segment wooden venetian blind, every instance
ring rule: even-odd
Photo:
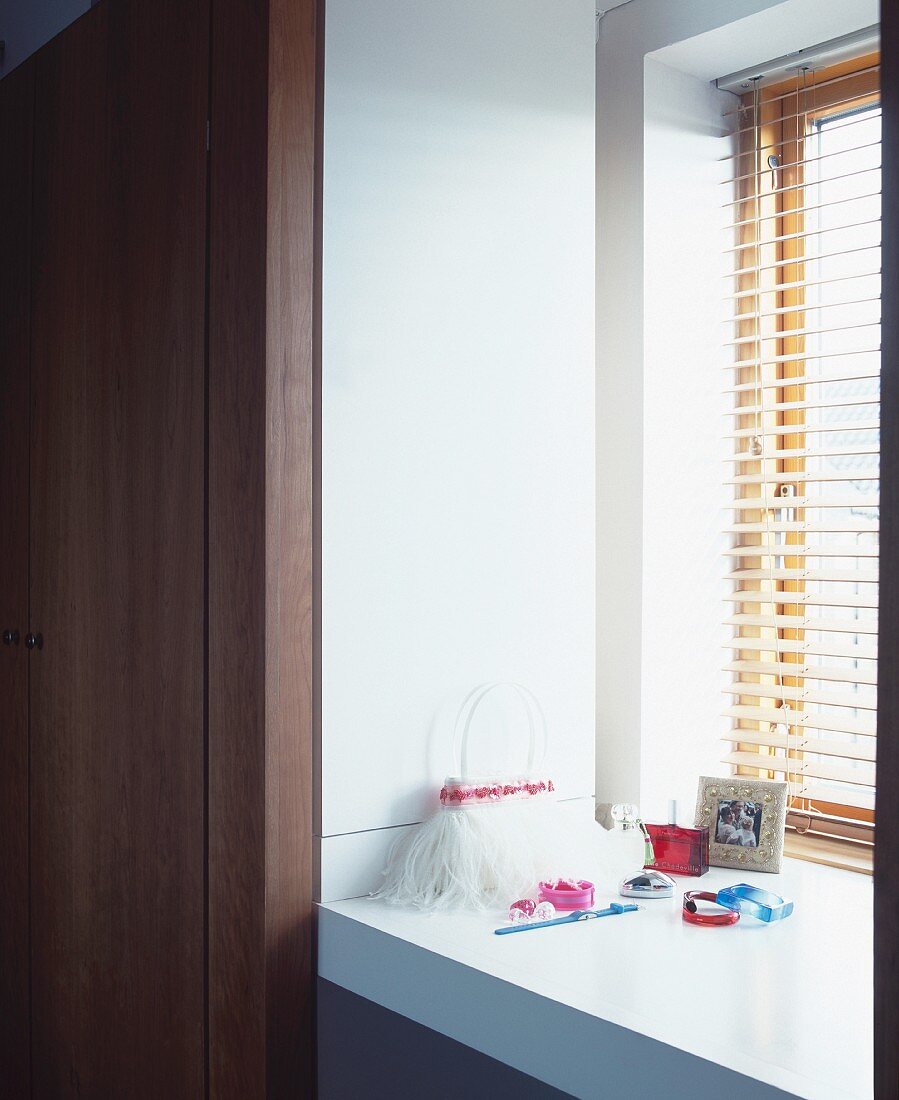
[[[764,87],[754,80],[733,115],[734,150],[725,190],[732,229],[728,252],[730,448],[725,479],[732,492],[726,624],[731,628],[727,717],[731,720],[725,761],[741,772],[789,781],[792,808],[827,818],[873,822],[875,790],[879,497],[880,248],[880,117],[877,55],[817,71],[801,70],[785,83]]]

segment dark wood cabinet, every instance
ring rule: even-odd
[[[42,51],[35,65],[31,367],[30,628],[44,639],[30,654],[32,1018],[34,1095],[198,1097],[204,1078],[204,425],[205,224],[208,12],[203,3],[101,4]]]
[[[23,641],[28,630],[29,526],[29,447],[28,442],[30,303],[30,261],[33,82],[33,65],[25,64],[3,81],[0,99],[0,317],[0,578],[0,634],[0,734],[3,738],[0,759],[0,1021],[0,1080],[4,1094],[15,1097],[27,1095],[29,1084],[29,794],[28,683],[29,653]]]
[[[103,1100],[251,1100],[312,1094],[312,673],[314,646],[312,481],[314,348],[318,339],[316,278],[320,10],[314,0],[102,0],[0,84],[0,633],[0,755],[0,1094],[15,1100],[85,1096]]]

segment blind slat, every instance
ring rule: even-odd
[[[829,780],[836,783],[856,784],[868,787],[875,787],[875,771],[873,766],[867,766],[860,762],[854,766],[850,764],[836,764],[808,757],[789,760],[782,756],[755,754],[747,752],[735,751],[724,756],[724,762],[768,770],[784,775],[788,772],[795,781],[796,777]],[[830,801],[835,802],[844,800],[831,797]]]
[[[746,149],[742,149],[718,158],[718,163],[724,163],[740,157],[753,157],[756,151],[762,152],[767,149],[780,148],[781,142],[775,142]],[[810,112],[799,112],[801,113],[771,119],[771,124],[805,117]],[[730,131],[726,136],[732,140],[742,134],[754,132],[755,126]],[[850,118],[839,124],[841,130],[853,127],[863,120]],[[763,174],[770,174],[771,169],[766,166],[763,170]],[[839,110],[839,102],[833,105],[835,109]]]
[[[747,275],[755,275],[760,272],[767,271],[810,262],[813,258],[817,260],[823,260],[853,255],[863,252],[880,252],[880,244],[868,244],[849,249],[838,250],[813,257],[800,256],[790,259],[788,263],[782,259],[776,262],[761,264],[754,264],[746,267],[738,268],[724,274],[722,278],[729,278]],[[868,198],[874,196],[862,196]]]
[[[771,545],[754,544],[731,547],[722,551],[723,555],[729,557],[785,557],[794,558],[801,557],[824,558],[829,557],[852,558],[875,558],[879,556],[878,546],[832,544],[824,542],[819,544],[796,544],[782,543]]]
[[[739,704],[727,708],[722,712],[724,716],[743,721],[755,721],[796,726],[871,737],[876,737],[876,717],[867,716],[854,718],[841,715],[833,716],[829,713],[813,712],[799,708],[790,710],[789,714],[785,714],[780,708],[768,708],[750,705]]]
[[[842,333],[859,329],[880,328],[880,319],[848,325],[833,325],[829,327],[803,327],[778,330],[772,333],[753,334],[739,337],[725,343],[724,347],[737,347],[787,339],[796,339],[801,337]]]
[[[767,355],[762,358],[746,358],[736,359],[723,365],[722,369],[735,370],[742,370],[750,368],[769,367],[792,362],[796,363],[815,362],[826,360],[841,359],[863,355],[879,354],[881,350],[879,344],[868,348],[858,348],[824,353],[806,349],[800,351],[774,355]]]
[[[880,197],[881,193],[879,188],[877,191],[851,196],[828,203],[821,203],[794,208],[788,211],[789,215],[804,214],[823,209],[831,209],[851,203]],[[734,228],[741,228],[751,225],[760,225],[770,221],[782,219],[784,215],[783,210],[779,212],[758,218],[754,216],[732,223]],[[722,277],[728,277],[738,273],[732,272]],[[789,266],[791,262],[787,261],[783,266]]]
[[[827,472],[815,471],[779,471],[771,480],[778,480],[790,483],[813,483],[879,481],[879,475],[877,471],[832,470]],[[734,485],[757,485],[761,483],[762,479],[759,474],[741,474],[725,480],[725,484]]]
[[[796,521],[783,521],[738,523],[722,528],[727,533],[741,534],[762,533],[876,533],[879,529],[878,520],[836,517],[830,521],[820,522]]]
[[[803,168],[810,164],[819,164],[838,156],[851,155],[862,151],[880,149],[881,143],[868,141],[862,144],[848,147],[824,154],[778,165],[777,172],[786,172],[796,168]],[[718,186],[731,186],[736,183],[754,179],[756,174],[754,171],[747,171],[741,175],[729,177],[718,181]],[[774,192],[766,192],[770,194]]]
[[[724,670],[740,674],[750,674],[799,677],[822,682],[855,683],[868,686],[877,684],[876,669],[866,671],[859,668],[845,668],[823,665],[815,665],[802,662],[795,663],[737,660],[724,664]]]
[[[752,206],[760,199],[764,201],[796,192],[805,190],[808,185],[804,182],[790,184],[765,190],[759,195],[754,193],[746,196],[737,198],[721,205],[721,209],[728,209],[748,204]],[[859,168],[832,176],[821,178],[815,181],[815,185],[842,182],[848,179],[880,172],[880,165],[868,167]],[[785,212],[792,213],[792,208]]]
[[[873,763],[876,758],[876,750],[873,740],[849,744],[842,742],[806,737],[802,734],[790,736],[779,734],[764,733],[760,731],[739,728],[730,729],[722,738],[733,743],[752,745],[795,751],[802,751],[854,760],[864,761]]]
[[[801,434],[805,435],[838,432],[854,432],[879,430],[880,426],[879,420],[864,419],[864,420],[847,422],[835,422],[820,424],[781,424],[768,428],[761,428],[754,426],[738,429],[722,437],[726,439],[743,439],[755,436],[777,437]]]
[[[804,687],[799,688],[777,683],[764,684],[735,681],[724,690],[725,694],[742,697],[756,697],[762,699],[785,699],[792,703],[813,703],[828,706],[876,711],[877,706],[876,698],[866,699],[853,692],[837,692],[819,691]]]
[[[854,660],[877,660],[877,643],[867,641],[854,644],[839,642],[828,635],[819,640],[812,642],[806,640],[778,639],[740,636],[729,639],[723,647],[734,651],[766,653],[789,653],[850,658]]]
[[[753,511],[769,509],[781,510],[785,508],[794,510],[844,508],[856,508],[860,509],[879,508],[879,493],[867,493],[855,495],[835,494],[827,497],[815,496],[787,496],[773,495],[736,498],[723,506],[728,509],[739,511]],[[779,483],[789,484],[790,474],[784,473]]]
[[[777,317],[781,317],[787,313],[818,313],[823,309],[840,308],[844,306],[868,306],[880,302],[880,294],[872,296],[867,295],[863,298],[848,298],[844,301],[826,301],[822,303],[805,305],[799,308],[795,306],[778,306],[774,309],[768,309],[763,312],[758,312],[754,309],[745,309],[741,312],[735,313],[721,321],[722,324],[742,324],[748,321],[767,321]],[[855,229],[855,226],[839,226],[826,231],[834,233],[839,229]],[[754,304],[745,298],[755,298],[755,293],[740,300],[748,307]],[[738,246],[742,249],[748,248],[747,244],[742,244]],[[790,237],[782,237],[780,241],[789,241]],[[863,226],[869,222],[862,222]]]
[[[815,800],[873,812],[875,806],[875,791],[856,788],[830,787],[822,783],[817,783],[812,779],[801,779],[803,780],[790,782],[789,792],[793,798]]]
[[[772,590],[760,587],[755,589],[737,589],[725,595],[725,601],[744,604],[804,605],[861,608],[878,608],[878,602],[876,594],[869,596],[859,593],[843,595],[831,592]]]
[[[729,387],[721,392],[727,394],[752,393],[759,390],[777,390],[792,387],[830,384],[849,381],[860,381],[880,378],[879,364],[873,364],[854,371],[848,370],[824,375],[808,374],[792,377],[781,377],[776,379],[759,381],[753,380]]]
[[[792,460],[855,456],[879,456],[879,444],[858,444],[841,447],[832,447],[821,449],[809,447],[796,448],[764,449],[763,453],[757,454],[750,452],[736,452],[732,455],[725,457],[722,461],[740,463],[779,460]],[[783,425],[785,435],[801,434],[788,429],[792,429],[791,425]]]
[[[726,579],[742,582],[749,580],[801,581],[810,582],[844,582],[854,584],[877,584],[879,580],[879,572],[876,568],[862,567],[852,570],[828,569],[816,569],[775,567],[774,569],[744,569],[734,570],[727,574]]]
[[[770,615],[739,613],[724,619],[725,625],[745,627],[774,627],[782,629],[865,635],[876,635],[878,631],[877,622],[873,620],[845,619],[832,619],[812,616]]]
[[[815,409],[862,406],[879,404],[879,398],[873,398],[869,395],[847,395],[841,399],[835,396],[831,398],[814,401],[777,402],[764,405],[746,405],[736,406],[724,415],[741,416],[760,414],[766,412],[793,411],[803,411]]]
[[[725,302],[740,301],[749,298],[753,299],[757,297],[781,293],[786,290],[814,288],[825,286],[832,286],[838,283],[851,283],[862,278],[869,278],[880,275],[880,267],[878,263],[873,270],[856,273],[836,275],[818,280],[780,281],[771,286],[739,290],[723,296],[721,300]]]

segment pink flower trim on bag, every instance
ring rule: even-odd
[[[522,779],[484,784],[472,784],[454,781],[447,779],[439,795],[441,804],[446,808],[458,808],[516,800],[524,800],[555,792],[555,788],[552,779],[528,780]]]

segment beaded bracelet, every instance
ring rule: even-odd
[[[723,911],[719,913],[699,912],[696,904],[697,900],[707,901],[718,905],[717,894],[705,891],[685,891],[683,898],[682,916],[684,921],[700,925],[715,926],[726,926],[735,924],[740,918],[740,912],[722,907]]]

